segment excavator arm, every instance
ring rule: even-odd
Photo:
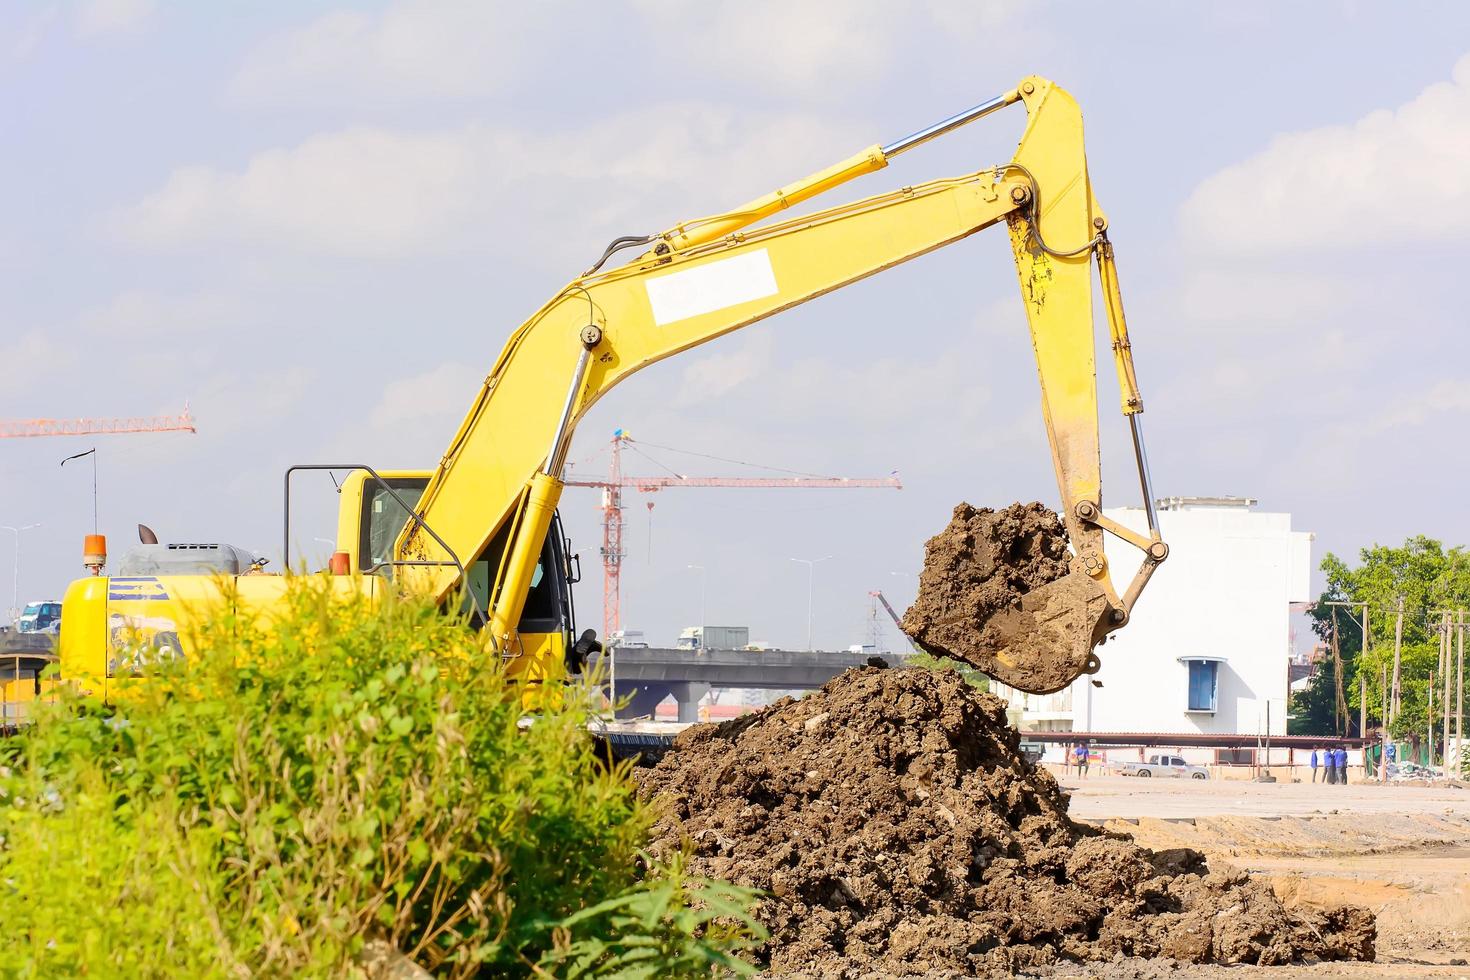
[[[1110,609],[1097,638],[1122,624],[1148,577],[1167,552],[1158,535],[1137,417],[1141,409],[1105,218],[1094,200],[1086,169],[1080,109],[1069,94],[1049,81],[1032,76],[1006,94],[887,146],[876,146],[731,212],[683,223],[661,233],[617,240],[593,268],[562,290],[510,336],[420,500],[418,519],[409,521],[396,545],[398,578],[406,588],[445,600],[460,583],[461,572],[496,539],[507,542],[494,560],[486,620],[497,649],[507,658],[520,656],[515,629],[561,492],[563,463],[577,422],[607,390],[643,367],[1003,222],[1008,226],[1037,360],[1046,423],[1067,525],[1081,567],[1106,597]],[[1012,162],[961,176],[930,181],[807,215],[751,227],[823,192],[884,167],[890,158],[1017,101],[1025,105],[1027,124]],[[1097,258],[1125,413],[1132,424],[1151,534],[1144,538],[1102,515],[1090,263]],[[1114,589],[1101,544],[1107,530],[1144,550],[1143,565],[1122,597]],[[1000,668],[999,680],[1029,690],[1024,667]],[[614,252],[629,245],[644,249],[621,267],[603,268]]]

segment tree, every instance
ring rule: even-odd
[[[1416,739],[1427,730],[1429,677],[1439,661],[1437,610],[1470,606],[1470,555],[1461,545],[1446,550],[1441,542],[1421,535],[1410,538],[1400,547],[1378,545],[1361,550],[1357,568],[1328,552],[1320,567],[1327,577],[1327,587],[1311,611],[1314,631],[1330,647],[1335,629],[1332,602],[1369,603],[1369,651],[1364,658],[1361,630],[1352,615],[1339,608],[1336,617],[1336,637],[1342,663],[1344,692],[1350,709],[1349,730],[1355,728],[1361,703],[1360,676],[1366,681],[1368,718],[1380,721],[1385,700],[1384,677],[1391,686],[1395,619],[1399,597],[1404,600],[1400,711],[1390,730],[1393,737]],[[1338,734],[1334,719],[1336,672],[1329,660],[1312,680],[1307,690],[1292,697],[1293,732],[1303,734]],[[1436,699],[1436,716],[1443,710]]]
[[[1358,623],[1335,607],[1323,606],[1327,613],[1326,625],[1314,618],[1313,629],[1335,655],[1325,659],[1305,690],[1292,694],[1288,726],[1289,734],[1313,735],[1320,734],[1342,735],[1354,733],[1357,727],[1357,715],[1349,708],[1344,714],[1338,703],[1338,687],[1336,681],[1339,661],[1344,666],[1342,689],[1345,696],[1350,685],[1356,685],[1357,652],[1361,650],[1361,630]],[[1319,603],[1328,602],[1325,592]]]

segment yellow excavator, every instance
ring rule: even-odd
[[[561,290],[512,333],[433,472],[383,471],[361,464],[321,464],[287,471],[284,558],[289,572],[291,475],[304,469],[349,470],[341,487],[334,588],[377,592],[391,588],[434,598],[447,608],[465,608],[513,675],[532,685],[560,684],[598,645],[591,631],[576,636],[570,584],[579,576],[556,517],[565,460],[576,424],[605,392],[643,367],[1004,222],[1008,230],[1040,375],[1042,403],[1066,524],[1075,554],[1069,575],[1032,595],[1042,609],[1049,589],[1088,601],[1059,603],[1048,615],[1087,616],[1083,639],[1065,649],[998,652],[985,671],[1007,685],[1026,691],[1053,690],[1098,666],[1093,646],[1123,624],[1167,548],[1160,540],[1139,420],[1142,411],[1106,218],[1093,196],[1085,159],[1081,111],[1066,90],[1034,75],[1006,93],[888,145],[877,145],[731,211],[683,222],[655,234],[617,238],[588,270]],[[61,675],[106,698],[111,680],[141,670],[149,656],[187,655],[188,624],[228,600],[267,617],[278,606],[289,576],[259,574],[258,561],[225,545],[152,545],[125,556],[113,575],[80,579],[65,594],[60,645]],[[938,179],[798,216],[768,220],[971,122],[1016,104],[1024,105],[1027,123],[1012,161],[960,176]],[[1142,536],[1102,513],[1092,278],[1096,262],[1125,415],[1129,422],[1150,534]],[[1108,532],[1140,549],[1142,563],[1121,595],[1113,584],[1102,544]]]

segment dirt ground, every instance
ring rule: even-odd
[[[649,849],[657,857],[688,849],[690,870],[765,892],[755,912],[771,935],[757,956],[776,975],[852,979],[888,976],[1011,975],[1065,961],[1108,964],[1134,956],[1194,962],[1255,963],[1371,958],[1375,925],[1370,911],[1336,902],[1287,908],[1267,883],[1232,869],[1209,868],[1196,849],[1173,847],[1146,851],[1120,834],[1074,822],[1054,777],[1025,761],[999,698],[979,693],[952,672],[867,668],[852,669],[803,700],[784,700],[755,715],[686,730],[659,764],[640,773],[641,788],[659,811]]]
[[[1064,964],[1033,972],[1029,976],[1107,980],[1307,980],[1311,978],[1456,978],[1470,980],[1470,949],[1470,790],[1351,784],[1328,796],[1321,784],[1263,784],[1110,778],[1063,779],[1063,788],[1072,794],[1072,815],[1111,830],[1130,833],[1140,845],[1155,849],[1190,847],[1203,851],[1212,867],[1230,867],[1264,877],[1285,905],[1316,908],[1345,902],[1368,907],[1378,915],[1377,961],[1370,963],[1323,963],[1267,967],[1190,965],[1167,960],[1126,959],[1106,964]],[[926,980],[958,980],[957,975],[933,974]]]
[[[1293,980],[1312,977],[1425,977],[1470,979],[1470,967],[1453,961],[1470,961],[1470,789],[1359,785],[1265,784],[1104,778],[1062,780],[1072,797],[1072,816],[1130,835],[1149,848],[1192,847],[1205,853],[1212,867],[1228,866],[1267,878],[1278,897],[1289,906],[1316,908],[1345,902],[1368,907],[1378,914],[1377,962],[1229,968],[1125,961],[1098,968],[1059,968],[1043,976],[1108,978],[1207,977]]]
[[[1345,786],[1304,783],[1266,784],[1232,780],[1192,781],[1093,775],[1083,781],[1068,775],[1058,780],[1071,797],[1070,813],[1076,818],[1189,817],[1235,815],[1262,817],[1311,816],[1334,813],[1359,814],[1443,813],[1447,810],[1470,818],[1470,791],[1466,789],[1350,783]]]

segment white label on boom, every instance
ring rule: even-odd
[[[743,255],[716,261],[688,270],[664,275],[647,281],[645,286],[656,325],[661,326],[776,294],[778,288],[767,250],[762,248]]]

